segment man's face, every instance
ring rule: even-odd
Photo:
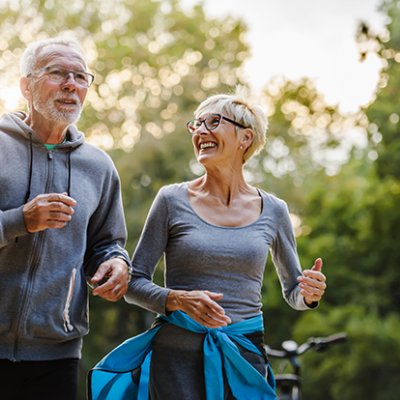
[[[64,79],[55,79],[56,75],[59,71],[63,71],[86,72],[85,64],[78,53],[69,47],[61,45],[55,45],[44,48],[30,78],[31,114],[37,113],[47,120],[59,124],[71,124],[79,118],[88,89],[77,82],[74,74],[67,74]]]

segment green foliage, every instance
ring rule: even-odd
[[[377,150],[379,154],[376,164],[377,171],[380,177],[392,176],[400,180],[400,153],[399,126],[400,120],[398,111],[395,105],[398,100],[398,88],[400,84],[400,9],[396,0],[383,0],[381,8],[388,16],[389,22],[385,31],[381,33],[377,34],[371,31],[368,26],[364,25],[362,30],[359,34],[358,38],[361,48],[364,52],[364,57],[369,52],[375,52],[381,57],[384,67],[378,89],[376,99],[372,105],[365,111],[372,125],[372,129],[370,129],[372,140],[377,143]]]
[[[275,347],[281,341],[292,337],[301,342],[312,336],[327,335],[340,331],[348,332],[349,343],[322,354],[310,352],[303,357],[304,395],[308,400],[353,399],[396,399],[399,392],[399,346],[400,262],[399,199],[400,195],[399,152],[400,141],[397,96],[400,77],[399,60],[400,27],[398,1],[385,1],[384,8],[391,17],[386,36],[368,36],[369,44],[374,40],[375,48],[386,64],[375,100],[365,111],[368,121],[368,126],[363,116],[353,116],[353,126],[367,127],[369,143],[364,150],[354,149],[348,153],[348,162],[333,173],[325,166],[314,162],[309,146],[318,136],[305,138],[294,122],[299,114],[278,113],[287,109],[276,95],[273,103],[277,112],[271,117],[271,134],[277,126],[277,137],[291,150],[287,154],[295,159],[296,170],[283,174],[284,185],[280,186],[268,177],[265,182],[267,188],[272,186],[291,206],[301,219],[298,240],[298,248],[304,267],[309,266],[318,255],[324,259],[323,270],[328,280],[327,292],[317,312],[294,313],[285,309],[280,301],[276,278],[267,271],[263,301],[266,306],[267,336],[269,342]],[[307,110],[301,111],[305,116],[304,125],[311,124],[311,136],[318,124],[312,116],[312,91],[308,84],[308,101],[301,101]],[[326,108],[321,111],[326,122],[332,119],[332,109]],[[291,101],[291,84],[282,91],[285,101]],[[336,136],[332,133],[326,140],[326,149],[337,144],[330,139]],[[295,92],[294,101],[300,102],[302,97]]]
[[[89,93],[80,126],[95,142],[107,147],[130,149],[146,134],[161,138],[165,133],[184,132],[185,122],[197,103],[211,91],[227,89],[238,82],[236,71],[247,55],[247,49],[241,38],[245,28],[242,23],[229,18],[223,20],[206,19],[201,6],[196,6],[189,14],[184,12],[175,0],[124,0],[60,1],[40,0],[15,2],[10,0],[4,3],[0,17],[2,36],[0,47],[7,48],[0,59],[0,67],[8,72],[4,80],[19,75],[15,65],[25,45],[33,39],[56,35],[69,30],[81,43],[89,60],[90,68],[96,76],[94,84]],[[22,34],[16,35],[15,30]]]
[[[258,157],[249,161],[247,168],[253,183],[285,199],[294,213],[300,214],[304,205],[305,195],[322,176],[336,174],[340,169],[342,164],[347,162],[352,150],[352,145],[344,146],[352,131],[365,128],[366,122],[365,117],[360,113],[349,115],[342,115],[336,106],[329,106],[310,80],[305,78],[297,82],[290,82],[283,78],[278,78],[269,82],[264,92],[266,104],[270,115],[266,146]]]
[[[328,277],[331,287],[341,286],[341,291],[327,292],[325,301],[334,307],[347,302],[362,302],[366,307],[379,310],[383,313],[394,311],[398,303],[398,295],[394,289],[400,283],[397,268],[399,255],[396,225],[388,221],[398,221],[400,216],[396,199],[398,195],[399,183],[394,181],[380,182],[376,176],[372,165],[365,171],[365,165],[355,162],[347,165],[339,176],[321,178],[320,185],[310,194],[304,211],[307,216],[308,234],[299,238],[299,251],[311,262],[315,254],[324,254],[325,272]],[[392,295],[382,299],[379,293],[391,293]],[[312,249],[308,248],[312,242]],[[384,274],[382,269],[384,264]]]
[[[378,53],[387,64],[383,72],[376,99],[365,112],[369,120],[368,131],[370,142],[363,152],[352,151],[350,161],[335,175],[329,176],[322,174],[309,185],[301,213],[303,232],[298,239],[299,252],[309,265],[318,254],[324,258],[324,271],[328,279],[328,290],[318,313],[305,313],[295,321],[294,335],[300,342],[308,336],[324,335],[339,331],[346,331],[350,339],[348,345],[332,350],[323,355],[310,353],[304,357],[305,396],[309,399],[394,399],[398,397],[399,353],[399,301],[400,273],[398,267],[400,263],[399,199],[400,191],[398,150],[400,141],[398,122],[396,93],[400,75],[397,52],[400,37],[397,1],[387,1],[383,7],[391,17],[386,39],[368,36],[369,41],[374,40]]]
[[[394,314],[382,317],[375,313],[369,313],[363,306],[352,303],[332,310],[327,313],[308,313],[301,323],[296,326],[295,335],[301,342],[310,336],[328,335],[332,332],[345,331],[348,336],[348,343],[339,345],[330,348],[323,353],[310,351],[303,357],[304,379],[306,383],[304,396],[308,399],[321,399],[328,400],[341,399],[345,400],[366,398],[392,400],[397,398],[400,386],[398,379],[400,371],[400,343],[399,328],[400,320],[398,315]]]

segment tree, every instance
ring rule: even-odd
[[[376,150],[379,155],[376,162],[376,168],[377,172],[380,177],[393,177],[400,180],[400,147],[399,126],[400,118],[396,107],[394,106],[398,100],[397,89],[400,84],[400,26],[399,24],[400,12],[397,1],[391,0],[383,0],[381,6],[381,10],[387,14],[389,21],[384,31],[377,34],[370,29],[365,23],[361,25],[358,35],[358,40],[360,49],[364,58],[370,53],[375,53],[381,58],[383,66],[377,94],[375,101],[367,108],[366,113],[370,122],[370,131],[371,140],[377,143]]]
[[[305,392],[308,399],[349,399],[376,398],[390,400],[397,398],[399,390],[397,380],[400,362],[398,325],[400,320],[398,311],[400,279],[399,223],[400,213],[398,205],[400,190],[398,152],[400,137],[398,132],[397,101],[396,93],[399,80],[398,54],[399,32],[399,10],[396,1],[385,1],[382,6],[390,18],[386,32],[379,36],[373,34],[364,25],[360,30],[359,40],[362,52],[367,48],[374,49],[383,60],[384,68],[375,99],[365,111],[368,121],[367,131],[369,140],[366,149],[353,151],[349,161],[337,174],[330,176],[321,173],[319,180],[313,182],[304,202],[301,216],[306,229],[298,239],[299,251],[311,260],[314,253],[323,255],[328,282],[328,291],[319,313],[306,314],[296,320],[294,334],[300,341],[310,335],[327,334],[337,330],[345,330],[350,338],[346,356],[339,350],[324,357],[311,354],[305,358],[306,383]]]

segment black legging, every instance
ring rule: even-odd
[[[25,361],[13,362],[9,360],[0,360],[0,399],[11,400],[75,400],[77,396],[78,368],[79,359],[59,359],[61,360],[39,361]]]

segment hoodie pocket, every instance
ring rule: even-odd
[[[70,317],[70,307],[73,296],[75,284],[76,274],[76,269],[75,267],[72,271],[70,279],[69,287],[65,304],[63,312],[63,316],[64,328],[65,332],[69,332],[73,331],[74,327],[71,322]]]
[[[36,290],[30,302],[31,306],[24,322],[24,331],[20,333],[29,338],[41,339],[60,342],[77,338],[85,335],[88,331],[88,311],[86,281],[84,276],[80,273],[81,269],[79,267],[75,269],[70,269],[67,276],[63,275],[59,276],[57,282],[50,286],[46,281],[45,285],[41,286],[42,290]],[[49,280],[50,284],[54,282],[50,277]],[[47,286],[49,290],[43,292]]]

